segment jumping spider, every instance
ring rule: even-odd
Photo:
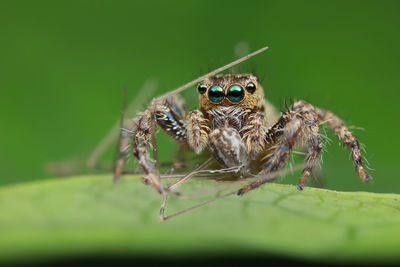
[[[363,182],[368,182],[371,178],[367,174],[363,166],[359,142],[340,119],[331,112],[315,107],[304,101],[297,101],[273,122],[273,107],[264,97],[264,91],[257,77],[251,74],[217,74],[221,69],[212,73],[199,78],[200,82],[197,86],[200,109],[187,113],[183,104],[183,100],[176,94],[177,90],[173,91],[153,100],[148,107],[131,126],[132,135],[126,134],[122,139],[121,148],[127,147],[130,138],[133,138],[133,153],[144,173],[144,179],[149,183],[161,194],[171,193],[180,183],[189,178],[190,174],[186,176],[170,187],[165,187],[161,184],[159,174],[155,140],[156,123],[168,134],[177,141],[184,144],[198,154],[207,150],[222,167],[235,169],[239,177],[247,177],[254,173],[259,178],[236,191],[239,196],[271,180],[269,174],[279,171],[288,160],[295,146],[304,142],[308,147],[308,152],[300,180],[297,185],[298,190],[302,190],[316,162],[323,147],[319,127],[320,123],[325,122],[351,151],[356,170]],[[114,179],[118,179],[121,174],[127,151],[121,150],[119,161],[114,172]],[[152,141],[154,150],[155,164],[151,164],[147,149]],[[164,217],[165,196],[160,218],[162,220],[172,216]]]

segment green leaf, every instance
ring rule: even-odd
[[[110,175],[78,177],[38,182],[0,188],[0,262],[45,259],[93,254],[98,253],[109,256],[132,255],[145,255],[178,256],[196,253],[247,255],[251,253],[265,255],[275,254],[307,259],[327,261],[350,261],[393,260],[400,259],[400,196],[392,194],[378,194],[359,192],[339,192],[310,188],[298,193],[295,187],[270,183],[241,197],[234,195],[161,223],[157,220],[161,197],[151,188],[142,184],[138,176],[126,176],[117,184],[112,184]],[[170,196],[167,208],[167,214],[198,203],[206,198],[181,199]],[[190,181],[184,189],[196,191],[221,185],[208,181]],[[208,198],[215,197],[215,193],[210,193]]]

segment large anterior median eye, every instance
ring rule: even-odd
[[[244,90],[241,86],[237,85],[232,85],[228,90],[227,95],[228,99],[232,102],[240,102],[244,97]]]
[[[222,101],[225,96],[224,91],[221,87],[217,85],[213,85],[209,90],[208,92],[208,96],[211,101],[215,103],[218,103]]]

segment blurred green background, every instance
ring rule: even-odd
[[[0,1],[0,122],[0,185],[52,178],[43,168],[47,163],[77,158],[82,160],[96,145],[120,116],[122,101],[122,87],[126,83],[129,100],[133,99],[147,79],[154,78],[158,83],[157,95],[181,85],[204,73],[236,58],[235,51],[239,46],[252,51],[268,44],[271,49],[241,65],[235,71],[254,72],[262,78],[267,97],[278,107],[283,105],[285,98],[304,99],[316,105],[334,111],[350,125],[363,128],[353,130],[366,147],[369,164],[374,181],[363,185],[355,172],[348,152],[333,135],[328,136],[334,141],[327,145],[322,161],[326,188],[347,191],[400,192],[400,178],[398,174],[399,114],[397,108],[400,86],[400,1],[76,1],[4,1]],[[173,140],[165,139],[160,148],[162,158],[168,157]],[[285,183],[297,183],[298,176],[284,178]],[[195,89],[191,88],[191,99],[195,99]],[[112,150],[104,158],[112,158]]]

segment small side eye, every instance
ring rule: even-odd
[[[199,84],[197,88],[199,93],[202,94],[204,94],[207,90],[207,86],[204,84]]]
[[[256,89],[256,87],[254,83],[252,82],[248,83],[246,86],[246,90],[250,93],[254,93]]]

